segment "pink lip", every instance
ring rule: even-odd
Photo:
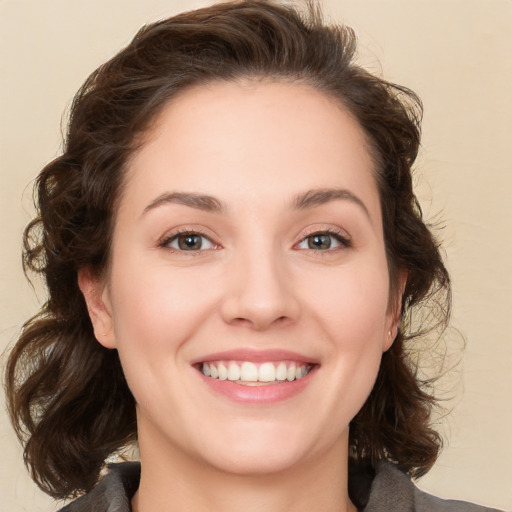
[[[304,378],[290,382],[279,382],[257,386],[248,386],[242,385],[226,380],[213,379],[205,376],[201,373],[197,372],[202,381],[214,392],[223,396],[235,402],[247,404],[264,405],[270,405],[278,403],[297,395],[306,388],[313,378],[317,368],[315,366]]]
[[[292,351],[277,349],[258,350],[245,348],[218,352],[209,354],[191,361],[192,366],[196,366],[198,375],[211,391],[235,402],[248,404],[271,405],[289,399],[303,391],[313,379],[318,367],[318,360]],[[286,381],[254,386],[246,386],[229,381],[210,378],[203,375],[199,363],[215,361],[231,361],[248,361],[256,363],[286,361],[291,361],[313,365],[312,369],[305,377],[290,382]]]
[[[315,365],[319,361],[306,356],[292,351],[277,349],[262,350],[248,349],[237,349],[213,353],[191,361],[192,365],[204,362],[217,361],[223,360],[226,361],[230,360],[235,361],[248,361],[256,363],[263,362],[292,361],[300,362]]]

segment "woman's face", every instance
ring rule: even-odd
[[[310,88],[297,84],[248,81],[243,83],[218,83],[186,90],[166,107],[147,136],[147,142],[130,162],[114,229],[110,271],[106,282],[95,282],[83,272],[80,281],[90,307],[97,337],[105,346],[118,349],[126,377],[137,404],[141,457],[182,457],[231,472],[248,474],[279,471],[326,457],[346,455],[349,422],[363,405],[374,383],[383,351],[390,347],[396,325],[394,310],[389,301],[389,282],[378,193],[373,174],[373,164],[357,122],[337,102]]]

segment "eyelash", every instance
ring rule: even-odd
[[[188,229],[183,229],[175,232],[171,235],[166,237],[159,243],[159,247],[166,249],[173,252],[177,252],[188,253],[193,256],[197,255],[201,252],[218,248],[218,244],[212,241],[210,237],[200,231]],[[207,240],[214,246],[213,248],[197,250],[190,250],[178,249],[170,247],[170,244],[176,240],[182,235],[196,236]]]
[[[344,231],[333,229],[318,229],[306,234],[305,234],[297,245],[301,244],[306,241],[310,238],[316,236],[322,235],[326,235],[332,238],[341,245],[338,247],[326,249],[318,249],[308,248],[309,251],[312,251],[316,254],[321,254],[322,256],[330,254],[334,252],[352,247],[352,243],[350,239]]]
[[[166,237],[159,243],[159,247],[175,252],[186,252],[193,256],[195,256],[204,251],[217,249],[220,246],[210,239],[210,237],[200,231],[187,229],[183,229],[173,233],[172,235]],[[308,248],[307,250],[322,254],[323,255],[352,247],[352,242],[346,235],[344,232],[332,229],[325,229],[321,230],[316,230],[304,235],[298,243],[293,246],[296,247],[308,240],[308,238],[321,235],[326,235],[332,238],[341,245],[339,247],[324,249],[318,249]],[[209,241],[214,247],[206,249],[192,250],[178,249],[170,247],[170,244],[183,235],[195,236],[203,238]]]

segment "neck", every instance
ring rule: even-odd
[[[151,512],[155,510],[162,512],[197,512],[207,510],[213,512],[233,512],[243,510],[247,512],[282,512],[286,511],[303,512],[314,510],[325,512],[357,512],[348,496],[347,451],[345,441],[327,453],[298,466],[270,474],[242,475],[225,472],[193,458],[178,450],[172,449],[164,453],[160,450],[153,450],[151,444],[146,447],[143,439],[139,439],[141,458],[141,480],[139,489],[132,501],[132,512]]]

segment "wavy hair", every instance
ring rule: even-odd
[[[441,326],[447,322],[450,302],[450,282],[437,243],[424,221],[412,187],[412,169],[420,143],[421,100],[411,91],[375,76],[356,64],[356,36],[348,26],[325,24],[318,7],[310,6],[302,11],[265,0],[233,1],[189,12],[142,27],[130,44],[89,76],[73,100],[63,154],[44,167],[35,182],[37,217],[27,226],[24,236],[24,271],[37,273],[45,280],[49,298],[38,314],[26,322],[8,360],[5,377],[8,407],[13,425],[24,446],[24,458],[36,483],[47,493],[59,499],[89,490],[96,482],[107,457],[136,439],[135,402],[123,375],[117,352],[103,347],[95,340],[86,305],[77,283],[78,270],[88,266],[101,274],[107,267],[117,202],[122,188],[124,168],[163,106],[182,90],[195,85],[246,78],[278,80],[308,84],[345,105],[363,129],[376,164],[375,171],[382,207],[384,232],[392,293],[396,293],[399,273],[406,270],[408,277],[402,299],[402,322],[391,349],[384,354],[375,387],[350,426],[351,461],[355,466],[373,468],[381,458],[393,461],[413,476],[422,475],[433,465],[441,445],[440,437],[430,425],[431,409],[435,401],[409,357],[417,332],[412,332],[410,319],[417,308],[433,307]]]

